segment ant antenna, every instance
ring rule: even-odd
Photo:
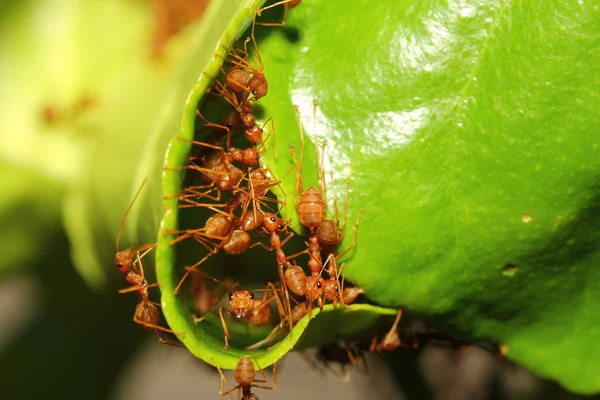
[[[124,225],[126,218],[137,198],[148,179],[149,178],[145,178],[144,180],[137,191],[132,201],[126,211],[121,221],[120,228],[117,238],[116,242],[116,246],[117,252],[119,251],[119,247],[120,239]]]

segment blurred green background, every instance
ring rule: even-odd
[[[116,295],[123,285],[121,274],[113,273],[114,242],[123,213],[143,175],[140,159],[163,149],[160,138],[149,140],[163,113],[167,113],[177,77],[187,72],[189,53],[202,46],[214,49],[214,41],[201,42],[211,35],[217,38],[236,8],[239,0],[208,1],[110,0],[7,0],[0,2],[0,157],[3,184],[0,193],[0,322],[0,399],[32,398],[161,398],[168,392],[179,398],[217,397],[218,378],[182,350],[156,346],[153,336],[132,322],[136,296]],[[419,354],[403,353],[388,356],[391,375],[373,358],[370,376],[356,378],[354,389],[334,378],[326,384],[320,376],[308,374],[311,367],[296,355],[281,367],[280,387],[275,393],[258,394],[266,400],[287,393],[306,396],[306,383],[318,382],[310,395],[316,398],[345,394],[348,399],[375,393],[395,398],[573,398],[577,397],[477,348],[465,354],[453,350],[431,347]],[[151,241],[154,229],[139,230],[134,218],[126,228],[124,241]],[[168,391],[123,389],[129,384],[136,388],[162,384]],[[152,372],[139,367],[143,365],[156,365]],[[130,382],[123,378],[137,376],[138,380]]]

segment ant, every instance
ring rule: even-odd
[[[379,342],[377,336],[373,337],[370,348],[371,353],[372,352],[391,351],[397,349],[401,344],[400,337],[400,333],[398,327],[401,318],[403,313],[403,309],[398,309],[396,318],[392,326],[388,332],[384,336]]]
[[[145,276],[141,259],[157,246],[154,244],[147,244],[137,247],[131,246],[125,250],[119,251],[119,243],[123,228],[126,218],[147,180],[147,177],[142,183],[122,218],[119,232],[116,242],[117,252],[115,258],[115,264],[119,272],[123,273],[125,281],[132,286],[118,291],[119,294],[134,292],[138,295],[139,301],[134,314],[133,321],[148,330],[154,330],[157,338],[159,342],[183,347],[182,345],[166,341],[160,336],[159,331],[175,334],[171,329],[165,328],[159,325],[159,313],[157,307],[161,305],[150,300],[148,289],[152,287],[158,287],[159,283],[149,284]],[[136,260],[133,259],[135,253]]]
[[[363,362],[363,371],[368,374],[368,368],[365,357],[365,349],[359,344],[350,344],[343,342],[345,343],[335,343],[319,348],[316,354],[317,360],[328,370],[339,378],[344,382],[349,382],[350,378],[350,374],[352,367],[358,367],[362,358]],[[334,369],[330,364],[334,362],[340,365],[341,371]]]
[[[58,106],[49,102],[43,105],[40,111],[40,116],[46,125],[51,126],[59,126],[61,123],[68,124],[76,122],[85,112],[97,105],[97,100],[89,94],[82,94],[70,107],[62,109]]]
[[[290,298],[288,288],[288,281],[287,276],[291,265],[287,260],[286,256],[282,249],[282,248],[293,235],[293,233],[291,233],[282,241],[279,234],[287,230],[287,226],[286,222],[277,217],[273,214],[269,213],[264,213],[264,216],[262,228],[264,232],[270,236],[270,247],[260,242],[255,243],[252,247],[256,246],[260,246],[269,251],[275,250],[282,290],[285,296],[283,301],[285,309],[287,310],[287,315],[291,315],[291,309]],[[293,323],[290,318],[290,329],[293,328]],[[293,289],[292,289],[295,294],[301,294]],[[284,274],[284,267],[288,268]]]
[[[291,323],[288,322],[292,327],[299,322],[305,316],[309,314],[309,312],[306,307],[304,303],[299,303],[292,309],[291,314]],[[282,329],[283,322],[273,328],[266,338],[252,345],[246,347],[247,350],[253,350],[261,347],[267,343],[271,342],[279,333]],[[285,316],[286,320],[289,317]]]
[[[284,0],[275,3],[269,6],[263,8],[257,11],[257,16],[261,16],[263,11],[276,7],[280,5],[284,5],[284,12],[283,21],[280,23],[260,23],[257,25],[268,26],[285,26],[287,18],[288,10],[296,7],[300,4],[302,0]]]
[[[229,292],[229,301],[231,310],[222,306],[218,308],[218,313],[223,327],[225,343],[223,349],[228,351],[229,343],[229,332],[225,321],[224,314],[227,314],[238,319],[252,323],[255,325],[263,325],[267,322],[265,316],[270,319],[272,315],[270,311],[265,311],[271,301],[275,300],[281,316],[283,313],[283,308],[277,294],[277,289],[272,283],[268,283],[265,289],[253,290],[256,291],[263,291],[263,297],[259,300],[255,300],[254,292],[241,289]],[[230,286],[204,273],[205,276],[226,287]],[[203,321],[208,314],[201,317],[197,317],[193,315],[195,323]],[[238,286],[237,282],[232,288]]]
[[[262,183],[255,192],[253,178],[265,178],[263,170],[249,171],[250,193],[246,190],[239,189],[221,211],[208,204],[196,204],[218,212],[207,220],[204,228],[183,231],[174,230],[165,232],[165,234],[184,233],[172,241],[170,245],[191,237],[206,248],[209,252],[205,257],[190,267],[186,267],[187,271],[179,282],[175,289],[176,295],[190,272],[197,269],[207,259],[222,249],[228,254],[235,255],[242,253],[251,247],[252,237],[245,231],[255,229],[262,225],[265,231],[269,233],[273,230],[285,229],[285,225],[281,220],[274,224],[264,219],[264,214],[256,202],[262,203],[262,197],[268,189],[278,183]],[[233,211],[240,206],[243,210],[242,217],[239,222],[234,223]],[[247,212],[249,201],[254,201],[255,209],[251,212]],[[220,240],[220,243],[213,243],[204,237]],[[261,198],[257,198],[257,193]]]
[[[273,369],[273,386],[258,385],[255,383],[266,383],[269,381],[267,376],[256,360],[255,361],[264,379],[256,379],[256,370],[249,358],[242,356],[236,366],[234,376],[238,385],[230,389],[226,379],[221,369],[217,366],[218,371],[220,375],[219,395],[222,396],[229,395],[230,399],[233,400],[232,392],[237,391],[237,398],[240,399],[240,394],[242,400],[259,400],[258,396],[251,392],[252,388],[258,388],[268,390],[275,390],[276,386],[276,362]],[[223,384],[225,384],[227,390],[223,392]],[[213,356],[213,362],[216,366],[216,363]]]

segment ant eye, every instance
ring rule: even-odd
[[[278,226],[278,230],[284,230],[284,225],[280,224]]]
[[[250,298],[253,299],[254,299],[254,294],[252,293],[250,293]]]
[[[273,215],[270,219],[271,222],[275,222],[276,220],[276,219]]]
[[[121,263],[117,263],[116,265],[117,269],[121,269],[123,266],[123,264]]]
[[[318,287],[316,288],[321,288],[321,283],[319,280],[316,285]]]
[[[230,301],[233,300],[233,293],[230,293],[229,295],[229,299]]]
[[[340,290],[339,289],[338,286],[335,286],[335,290],[336,292]]]

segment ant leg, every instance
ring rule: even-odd
[[[263,71],[264,67],[260,54],[259,50],[254,33],[255,32],[256,18],[258,13],[257,9],[254,14],[252,27],[251,34],[251,38],[255,48],[256,54],[256,56],[260,65],[260,71]],[[244,45],[244,49],[248,55],[246,45],[246,44],[248,40],[247,39]]]
[[[117,293],[121,294],[138,291],[145,287],[142,285],[136,285],[124,289],[120,289]]]
[[[343,222],[343,226],[340,228],[342,232],[345,230],[347,219],[348,200],[349,196],[349,189],[350,181],[348,180],[347,179],[346,184],[345,200],[344,207]]]
[[[216,308],[223,298],[227,293],[228,292],[223,292],[211,307],[211,309],[202,316],[197,318],[196,314],[192,314],[193,319],[194,323],[198,323],[202,321],[209,315],[212,310]],[[221,284],[227,287],[227,285],[220,281],[207,275],[206,276],[211,279],[212,279],[216,282]],[[236,282],[233,286],[238,285]],[[195,270],[194,270],[193,272],[199,272]]]
[[[284,301],[284,305],[287,309],[287,313],[289,317],[290,330],[292,330],[294,325],[293,324],[292,314],[291,307],[289,292],[287,286],[283,269],[284,263],[279,263],[278,267],[278,271],[282,288],[282,290],[285,295]]]
[[[371,341],[371,343],[369,347],[369,352],[376,352],[377,350],[378,337],[376,336],[374,336]]]
[[[268,335],[266,338],[252,345],[246,347],[245,349],[248,350],[255,350],[272,341],[282,329],[280,325],[276,325],[273,329]]]
[[[232,389],[230,389],[227,381],[223,373],[220,368],[217,365],[216,367],[220,375],[219,394],[221,396],[229,395],[230,400],[234,400],[233,395],[231,394],[234,390],[239,389],[239,385],[235,387]],[[223,383],[225,383],[225,385],[228,390],[224,392],[223,391]],[[216,360],[215,362],[214,357],[211,358],[213,358],[213,362],[216,366]],[[239,395],[239,390],[238,393]]]
[[[278,159],[278,151],[276,143],[276,136],[274,124],[274,120],[271,116],[267,121],[265,121],[262,126],[262,130],[269,122],[271,125],[271,129],[269,132],[268,136],[263,140],[263,145],[271,136],[272,134],[273,138],[273,144],[275,159]]]
[[[149,178],[145,178],[140,186],[137,191],[132,201],[129,205],[121,221],[119,232],[117,236],[116,243],[117,253],[119,250],[120,245],[119,247],[120,240],[125,222],[127,216],[140,193],[142,189],[147,182]]]
[[[212,149],[224,151],[224,149],[220,146],[214,145],[209,143],[198,141],[187,139],[178,136],[174,137],[179,140],[188,142],[193,144],[196,145],[204,147],[212,148]],[[210,126],[215,126],[225,130],[228,128],[220,125],[214,124]],[[201,115],[198,110],[196,115]]]
[[[318,101],[314,99],[313,104],[313,128],[312,137],[313,145],[315,153],[315,160],[317,164],[318,179],[318,183],[319,191],[322,193],[326,203],[327,203],[327,191],[325,178],[324,173],[324,158],[326,142],[322,144],[323,147],[320,158],[319,156],[317,134],[317,109]]]
[[[262,385],[252,385],[253,387],[258,388],[269,390],[275,390],[276,386],[276,368],[277,362],[275,362],[273,372],[273,384],[271,387]],[[257,361],[255,355],[255,361],[260,371],[264,378],[264,381],[263,379],[259,380],[255,379],[254,381],[257,382],[261,382],[266,383],[269,381],[267,376],[263,369],[260,366]]]
[[[341,305],[343,309],[345,305],[343,294],[344,278],[346,278],[342,274],[342,272],[345,266],[344,262],[340,267],[336,277],[338,283],[340,283],[339,287],[340,287],[339,294]],[[341,284],[339,280],[340,275],[342,275],[342,281],[341,280]],[[335,264],[335,257],[333,257],[334,262]],[[336,270],[337,268],[337,263],[336,265]]]
[[[309,254],[310,252],[310,250],[308,249],[302,251],[291,255],[286,257],[286,260],[290,260],[295,258],[303,254]]]
[[[278,2],[271,5],[263,8],[257,11],[257,15],[260,16],[264,10],[266,10],[283,4],[284,6],[284,14],[283,21],[280,23],[257,23],[257,25],[263,26],[280,27],[285,26],[287,18],[288,8],[288,4],[291,0],[284,0],[279,2]]]
[[[223,308],[225,307],[219,307],[219,311],[218,311],[222,325],[224,332],[224,338],[225,344],[223,348],[224,350],[228,350],[228,343],[229,335],[226,323],[223,315],[223,311],[230,311]]]
[[[163,344],[165,344],[178,347],[187,348],[183,344],[175,342],[171,342],[166,340],[161,337],[158,331],[159,330],[154,330],[158,341]]]
[[[343,251],[337,255],[336,256],[336,260],[343,256],[343,255],[347,253],[354,248],[356,244],[357,234],[357,230],[363,211],[363,209],[361,209],[358,216],[357,221],[353,228],[353,242],[351,246]]]
[[[401,308],[399,308],[394,322],[388,333],[385,335],[386,337],[390,334],[394,332],[397,328],[400,321],[403,313],[403,309]]]
[[[201,118],[205,121],[205,127],[213,127],[221,129],[227,131],[227,148],[230,149],[231,137],[231,132],[229,127],[211,122],[205,117],[203,115],[199,110],[196,110],[196,115]],[[211,145],[207,143],[191,141],[195,144],[219,150],[223,150],[222,147]]]
[[[268,246],[261,242],[257,242],[253,244],[249,247],[252,248],[258,246],[260,246],[264,248],[264,249],[268,251],[272,251],[274,250],[273,248]]]
[[[184,332],[175,332],[170,329],[166,328],[163,327],[155,324],[149,323],[140,319],[139,319],[137,315],[134,315],[133,320],[136,323],[146,328],[157,330],[173,334],[180,334],[182,335],[186,333]]]
[[[191,271],[192,270],[194,270],[211,256],[217,253],[221,246],[217,246],[212,252],[210,252],[203,258],[198,262],[192,266],[186,268],[187,270],[183,277],[182,278],[179,282],[174,290],[174,294],[176,295],[179,291],[183,283]]]

